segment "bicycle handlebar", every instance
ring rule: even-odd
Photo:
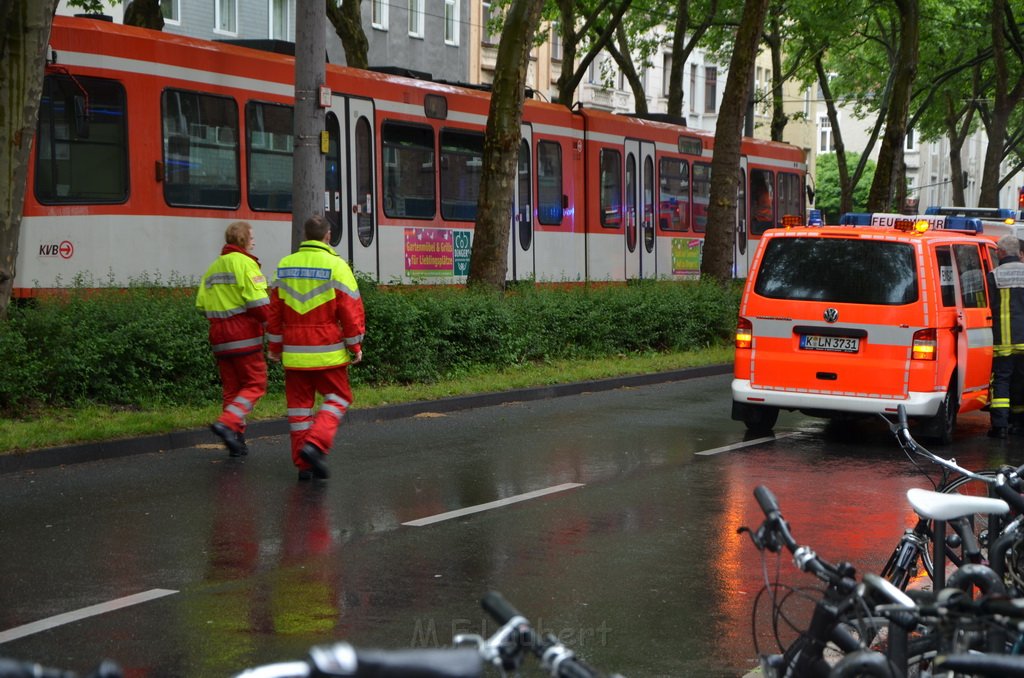
[[[59,669],[44,667],[36,663],[0,658],[0,678],[80,678],[78,673]],[[118,664],[105,659],[92,673],[88,674],[88,678],[123,678],[123,674]]]
[[[909,452],[925,457],[932,462],[946,469],[963,475],[972,479],[990,484],[994,484],[993,478],[977,474],[960,466],[952,459],[947,459],[938,455],[917,443],[910,433],[905,406],[900,403],[897,407],[897,423],[892,424],[884,414],[879,415],[888,422],[890,429],[896,436],[901,446]]]
[[[582,661],[576,658],[573,652],[558,641],[553,635],[547,634],[542,636],[536,632],[526,619],[499,592],[491,591],[486,594],[481,601],[481,606],[498,623],[503,626],[510,624],[514,626],[514,632],[511,639],[518,649],[528,649],[540,659],[543,668],[554,678],[599,678],[601,674]]]
[[[236,678],[305,678],[312,676],[327,678],[339,677],[362,678],[478,678],[483,675],[483,660],[477,650],[465,648],[444,648],[385,650],[372,650],[358,649],[347,643],[338,643],[328,646],[314,646],[310,651],[310,660],[300,662],[287,662],[256,667],[237,674]]]

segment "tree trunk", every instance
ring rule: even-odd
[[[999,191],[1001,184],[1001,163],[1007,152],[1007,137],[1010,117],[1014,109],[1024,97],[1024,75],[1019,75],[1011,87],[1007,57],[1007,49],[1005,33],[1008,18],[1012,18],[1012,14],[1005,0],[993,0],[991,22],[992,29],[993,63],[995,72],[994,95],[994,103],[987,128],[988,144],[983,164],[983,176],[978,204],[979,207],[999,207]]]
[[[369,68],[368,59],[368,41],[362,27],[360,5],[361,0],[343,0],[340,6],[333,0],[326,0],[326,9],[327,15],[342,43],[347,66],[363,69]]]
[[[574,0],[558,0],[560,15],[560,24],[563,28],[563,52],[562,69],[556,85],[558,92],[558,101],[568,107],[572,106],[575,93],[586,72],[595,58],[613,41],[615,31],[620,24],[625,13],[630,7],[632,0],[603,0],[592,16],[588,18],[578,30],[572,29],[576,26]],[[576,62],[579,43],[591,30],[598,21],[602,22],[603,28],[598,35],[588,42],[588,51]],[[604,24],[604,16],[609,16]],[[507,34],[503,31],[502,36]]]
[[[133,0],[124,8],[124,24],[147,28],[154,30],[162,30],[164,26],[164,20],[159,0]]]
[[[887,111],[885,127],[867,207],[870,212],[885,212],[894,211],[894,197],[904,191],[896,185],[906,180],[903,173],[904,163],[904,148],[912,90],[917,71],[920,33],[918,0],[896,0],[900,18],[900,42],[894,65],[895,77]]]
[[[608,45],[608,50],[620,68],[631,89],[635,101],[634,109],[635,113],[643,115],[648,113],[646,94],[644,84],[637,71],[629,51],[628,38],[621,23],[615,33],[617,39]]]
[[[785,112],[783,96],[783,57],[781,32],[782,28],[779,14],[782,9],[773,4],[773,11],[768,23],[772,29],[771,34],[771,39],[767,40],[770,50],[772,65],[771,87],[772,109],[772,115],[770,127],[770,138],[774,141],[783,141],[784,131],[788,123],[789,119]]]
[[[521,122],[530,49],[539,25],[544,0],[513,0],[505,19],[497,54],[483,153],[483,165],[474,238],[471,252],[468,285],[503,290],[506,275],[511,209],[521,135]]]
[[[951,95],[947,94],[944,101],[946,112],[944,116],[944,120],[950,145],[949,151],[952,185],[952,201],[954,206],[966,206],[965,182],[963,180],[963,172],[961,154],[963,146],[970,131],[974,110],[973,105],[957,106]]]
[[[28,162],[42,93],[45,57],[57,0],[4,0],[0,5],[0,140],[0,165],[3,175],[0,185],[0,319],[5,319],[14,281],[22,212],[26,187]]]
[[[723,281],[731,279],[732,253],[736,218],[737,185],[744,114],[764,22],[771,0],[749,0],[745,4],[737,33],[716,128],[714,154],[712,162],[712,179],[707,228],[701,265],[701,276]]]
[[[319,88],[325,83],[326,75],[325,59],[326,37],[324,29],[325,9],[319,0],[296,0],[295,84],[293,176],[292,246],[294,250],[304,239],[304,223],[311,215],[324,213],[325,174],[325,162],[321,147],[321,133],[325,128],[323,111],[319,104]]]

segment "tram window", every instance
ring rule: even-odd
[[[778,204],[777,225],[781,225],[783,215],[796,215],[802,218],[804,214],[802,185],[800,175],[794,173],[780,172],[778,176]]]
[[[767,229],[774,226],[774,196],[773,192],[774,180],[772,171],[757,169],[751,169],[749,173],[750,177],[750,187],[751,207],[750,211],[751,221],[750,232],[755,235],[760,235]]]
[[[627,248],[629,252],[634,252],[637,244],[637,206],[636,201],[637,181],[636,156],[632,153],[628,153],[626,161],[626,177],[625,181],[626,189],[625,211],[626,217],[626,232]]]
[[[711,184],[711,165],[707,163],[695,163],[693,165],[693,231],[704,233],[706,229],[708,207],[710,202]]]
[[[237,103],[231,98],[171,89],[162,93],[162,108],[164,155],[164,195],[168,204],[174,206],[196,206],[220,208],[237,208],[240,202],[238,114]]]
[[[645,248],[648,253],[653,252],[654,248],[655,240],[653,213],[654,190],[653,189],[654,180],[653,175],[653,160],[649,155],[644,159],[643,182],[643,207],[644,211],[643,220],[643,239]]]
[[[357,233],[361,244],[367,247],[372,244],[375,233],[373,210],[373,178],[372,155],[372,140],[370,124],[366,116],[360,116],[356,122],[355,131],[355,148],[356,198],[362,202],[362,208],[357,215]]]
[[[248,159],[248,198],[251,209],[282,212],[290,212],[292,208],[293,126],[293,110],[291,106],[254,102],[246,104],[246,124]]]
[[[622,167],[621,154],[618,150],[608,149],[602,149],[600,153],[600,222],[603,227],[614,228],[621,226]]]
[[[440,172],[441,214],[445,220],[474,221],[476,217],[482,170],[482,161],[484,137],[481,133],[450,130],[441,130],[440,139]]]
[[[540,141],[537,145],[537,186],[538,222],[547,225],[557,225],[561,224],[563,217],[562,159],[561,148],[557,143],[549,141]]]
[[[689,214],[689,166],[686,160],[666,157],[660,160],[659,167],[660,176],[659,183],[659,226],[664,231],[684,231],[688,230]]]
[[[87,77],[70,77],[62,74],[45,76],[39,113],[36,146],[35,196],[42,203],[108,203],[123,202],[129,195],[125,90],[119,82]]]
[[[382,126],[384,211],[388,217],[433,218],[436,212],[434,154],[434,131],[428,127],[387,121]]]
[[[529,143],[524,139],[520,144],[517,175],[518,179],[518,220],[517,229],[520,246],[523,250],[528,250],[532,240],[532,226],[531,179],[530,150]]]

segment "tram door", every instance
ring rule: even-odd
[[[654,147],[653,143],[627,139],[625,143],[624,199],[623,210],[625,261],[625,278],[656,278],[656,246],[654,228]]]
[[[354,271],[368,275],[376,280],[379,276],[378,239],[373,176],[374,172],[373,151],[374,146],[373,111],[372,101],[349,98],[336,95],[326,117],[329,147],[325,165],[326,178],[325,213],[332,227],[331,243],[350,263]]]
[[[521,136],[517,165],[517,177],[514,188],[513,208],[509,239],[508,277],[513,280],[528,280],[535,274],[534,246],[534,205],[532,192],[534,169],[532,150],[532,128],[528,125],[522,125]]]
[[[745,157],[741,157],[739,173],[736,215],[736,226],[734,236],[733,277],[745,278],[749,269],[749,259],[752,254],[749,241],[748,224],[747,187],[747,161]]]

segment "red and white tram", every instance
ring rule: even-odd
[[[255,224],[257,253],[268,272],[290,250],[291,222],[293,59],[289,56],[81,18],[55,17],[26,194],[14,293],[16,297],[73,285],[122,285],[141,280],[192,285],[222,245],[225,226],[242,218]],[[709,194],[713,135],[677,125],[527,100],[523,113],[522,142],[511,222],[508,279],[563,282],[697,277]],[[357,270],[383,283],[418,281],[434,284],[465,282],[472,243],[489,94],[478,89],[328,65],[327,82],[333,97],[324,112],[328,138],[325,209],[334,226],[333,243]],[[741,185],[734,252],[736,274],[743,277],[760,233],[789,214],[804,216],[805,159],[800,148],[745,138],[742,146]]]

